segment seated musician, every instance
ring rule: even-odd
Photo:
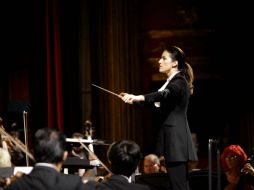
[[[75,174],[77,174],[82,177],[95,177],[96,173],[96,171],[93,167],[93,166],[92,162],[97,159],[96,156],[95,156],[86,150],[79,142],[71,144],[71,149],[69,150],[69,154],[68,159],[73,157],[77,158],[76,162],[80,164],[80,160],[83,160],[83,167],[77,169],[76,167],[69,167],[68,169],[68,173]],[[80,139],[80,140],[84,139],[84,135],[78,132],[74,132],[72,136],[73,139]],[[90,165],[92,166],[86,168],[85,165]]]
[[[112,174],[110,174],[108,178],[105,180],[97,184],[95,189],[98,190],[147,190],[151,189],[148,186],[136,183],[130,180],[132,175],[135,171],[141,159],[141,154],[139,145],[137,145],[134,141],[126,140],[120,140],[110,145],[107,156],[109,161]]]
[[[145,156],[143,160],[143,170],[144,174],[155,173],[159,173],[160,171],[160,161],[159,157],[155,154],[149,154]]]
[[[19,190],[50,189],[56,189],[73,190],[77,190],[86,189],[86,185],[82,181],[80,177],[76,175],[64,174],[60,172],[63,164],[69,153],[66,150],[66,139],[64,134],[53,128],[44,128],[36,131],[35,135],[35,139],[33,144],[34,156],[36,162],[32,170],[29,174],[24,174],[20,177],[7,186],[6,190]]]
[[[25,154],[20,148],[16,143],[17,143],[21,146],[24,145],[19,139],[19,133],[17,125],[15,122],[13,122],[10,127],[9,131],[7,133],[5,130],[2,125],[2,129],[4,133],[4,134],[1,135],[1,147],[5,148],[9,153],[11,157],[12,165],[15,166],[22,166],[26,165],[26,161]],[[24,149],[26,149],[25,146]],[[1,122],[1,118],[0,120]],[[15,143],[14,142],[15,140]]]
[[[223,189],[224,190],[236,190],[241,174],[241,170],[247,160],[247,156],[244,150],[240,145],[236,144],[232,144],[224,148],[224,149],[221,155],[221,165],[226,175],[227,179],[227,183]]]
[[[81,144],[77,143],[78,144],[73,145],[71,151],[69,152],[69,156],[72,156],[77,157],[81,159],[88,159],[88,152],[83,148]],[[75,139],[84,139],[84,135],[80,133],[76,132],[74,134],[73,132],[72,138]]]
[[[12,160],[12,162],[14,166],[25,166],[26,164],[26,160],[25,153],[18,147],[12,143],[9,143],[9,150]],[[13,122],[11,125],[10,130],[9,128],[9,133],[13,138],[17,142],[21,142],[19,136],[20,138],[20,136],[16,122]]]

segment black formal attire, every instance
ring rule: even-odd
[[[30,174],[25,174],[20,178],[10,184],[6,189],[9,190],[83,190],[85,189],[85,185],[82,181],[80,177],[76,175],[72,175],[64,174],[59,172],[55,169],[51,167],[43,166],[35,166],[32,170]]]
[[[178,190],[189,189],[186,176],[188,174],[187,167],[187,162],[190,160],[198,160],[194,145],[188,123],[187,116],[187,111],[189,102],[190,92],[186,78],[180,73],[176,73],[166,86],[164,90],[151,93],[144,95],[145,99],[145,104],[150,104],[156,102],[160,102],[160,107],[156,108],[161,118],[161,123],[159,124],[157,140],[156,147],[156,152],[161,155],[164,155],[167,167],[169,168],[169,177],[173,190]]]
[[[128,179],[125,177],[121,175],[111,175],[107,181],[105,181],[101,182],[96,185],[95,189],[98,190],[150,190],[150,188],[148,186],[140,184],[134,183],[129,183]]]

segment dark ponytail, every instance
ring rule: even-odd
[[[194,83],[194,75],[193,70],[190,64],[186,62],[185,65],[186,65],[185,67],[184,74],[188,82],[189,87],[191,94],[193,94],[194,88],[193,81]]]

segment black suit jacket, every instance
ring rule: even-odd
[[[180,73],[178,73],[171,79],[165,89],[166,90],[151,93],[145,95],[145,103],[150,104],[156,102],[160,102],[160,107],[156,109],[160,112],[161,122],[158,126],[158,132],[156,149],[158,154],[163,154],[167,162],[197,160],[197,156],[191,135],[188,123],[187,116],[187,110],[189,102],[190,92],[187,81],[184,76]]]
[[[129,183],[127,179],[124,177],[120,175],[112,175],[108,180],[108,181],[101,182],[96,185],[95,189],[98,190],[150,190],[150,188],[148,186],[135,183]]]
[[[22,177],[11,183],[6,189],[9,190],[84,190],[85,186],[81,180],[82,179],[78,176],[74,175],[69,175],[61,173],[57,171],[53,168],[42,166],[35,166],[31,172],[30,174],[22,176]]]

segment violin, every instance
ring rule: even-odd
[[[254,190],[254,169],[253,165],[254,157],[254,148],[251,150],[251,154],[248,158],[244,166],[241,171],[241,174],[237,189],[238,190]]]
[[[13,137],[9,134],[7,133],[2,124],[2,119],[0,116],[0,129],[1,141],[2,145],[6,143],[7,144],[7,148],[9,147],[9,148],[13,148],[14,145],[21,149],[32,161],[36,161],[35,160],[32,154],[28,151],[27,146],[22,143],[19,139]],[[6,149],[8,150],[10,149],[8,149]]]

